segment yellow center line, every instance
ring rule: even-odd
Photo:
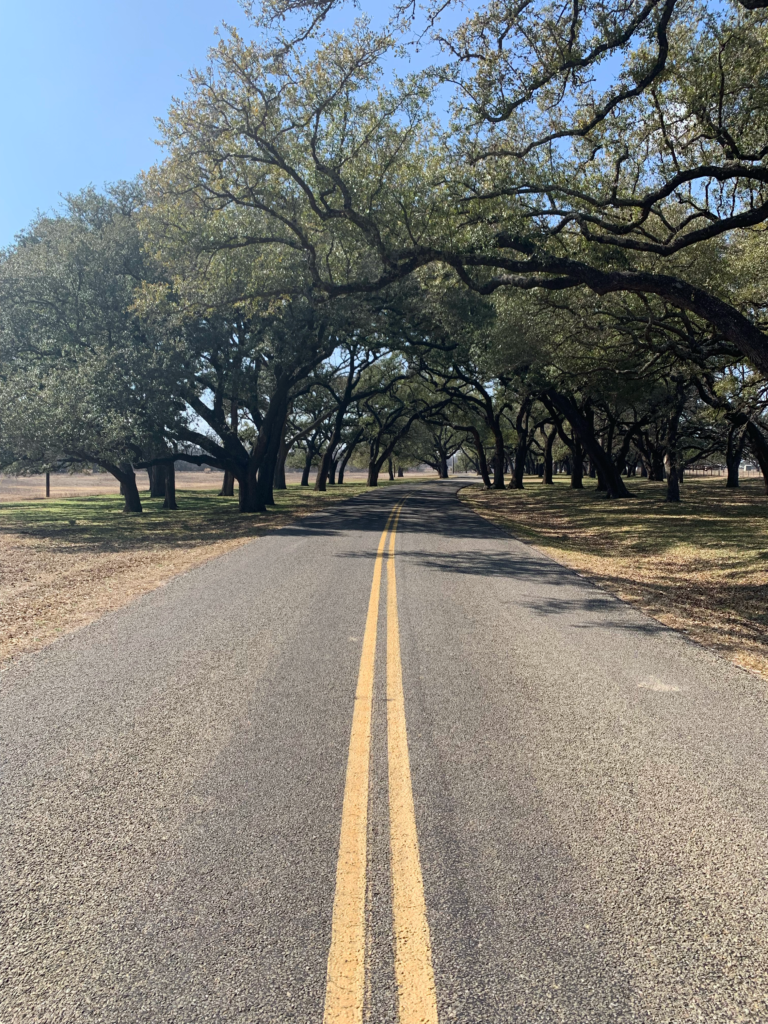
[[[328,960],[324,1024],[362,1024],[365,986],[365,917],[368,799],[372,700],[382,565],[390,523],[401,505],[392,510],[380,539],[375,562],[360,663],[347,764],[330,947]]]
[[[438,1024],[437,1008],[429,929],[427,920],[410,770],[402,675],[395,569],[395,536],[402,502],[396,511],[392,527],[387,566],[387,709],[391,862],[393,897],[393,921],[395,940],[395,968],[398,991],[400,1024]]]

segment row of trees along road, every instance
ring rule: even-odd
[[[253,38],[226,33],[160,126],[167,157],[136,181],[70,196],[59,214],[39,216],[0,256],[0,468],[18,473],[95,463],[119,479],[127,511],[141,511],[135,471],[145,469],[170,510],[175,507],[174,464],[180,460],[219,468],[244,513],[264,510],[285,483],[285,464],[302,463],[320,491],[342,479],[350,461],[366,463],[371,486],[385,467],[427,462],[445,476],[449,458],[460,450],[490,488],[523,487],[525,472],[568,472],[575,488],[589,472],[608,497],[625,496],[634,474],[666,481],[668,498],[677,502],[685,467],[705,459],[725,460],[731,487],[745,456],[757,462],[768,485],[768,0],[733,0],[716,5],[695,0],[581,0],[562,8],[541,0],[522,5],[487,0],[469,14],[456,2],[395,6],[384,30],[361,18],[343,35],[325,28],[335,0],[265,0],[261,8],[246,3]],[[406,55],[427,39],[434,62],[413,72]]]

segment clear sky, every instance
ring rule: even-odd
[[[184,92],[183,74],[191,67],[203,64],[217,24],[228,22],[245,31],[247,20],[235,0],[0,0],[0,246],[8,245],[39,209],[47,210],[58,205],[59,194],[135,175],[158,158],[154,118],[165,113],[172,96]]]
[[[207,48],[215,42],[214,29],[224,22],[249,35],[249,22],[236,0],[0,0],[0,247],[9,245],[39,210],[48,212],[59,204],[61,194],[132,177],[161,157],[162,152],[153,141],[158,136],[154,118],[165,115],[172,97],[184,93],[184,76],[190,68],[205,65]],[[350,2],[337,11],[328,24],[335,29],[345,28],[361,10],[368,11],[375,23],[383,23],[390,9],[389,0],[362,0],[356,10]],[[415,57],[410,69],[428,63],[428,49]]]

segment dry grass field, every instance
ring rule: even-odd
[[[190,472],[195,481],[216,489],[183,489],[186,482],[179,479],[178,512],[163,511],[161,499],[151,499],[143,492],[144,515],[124,515],[117,487],[108,494],[89,493],[89,487],[99,488],[112,479],[104,475],[71,477],[71,486],[81,488],[79,496],[66,498],[53,496],[48,500],[5,500],[0,503],[0,661],[38,648],[149,591],[179,573],[332,502],[365,491],[364,478],[321,493],[294,485],[276,495],[277,506],[263,515],[244,516],[238,513],[236,499],[218,497],[219,476]]]
[[[736,663],[768,678],[768,500],[758,479],[745,480],[737,491],[725,489],[723,478],[700,478],[686,481],[680,505],[665,502],[665,485],[638,479],[628,482],[635,497],[611,502],[586,482],[584,491],[571,491],[566,478],[556,479],[554,486],[544,486],[537,478],[526,479],[524,491],[486,491],[473,485],[462,492],[462,498],[476,511],[611,592],[700,643],[715,649]]]
[[[106,473],[51,474],[51,499],[97,495],[119,494],[119,486],[114,477]],[[45,499],[45,475],[18,477],[0,475],[0,502]],[[201,471],[176,471],[176,485],[178,490],[209,490],[219,487],[221,483],[221,472],[205,469]],[[365,481],[365,473],[361,471],[347,472],[347,482],[360,483]],[[136,477],[140,491],[147,486],[147,474],[139,470]],[[294,471],[288,474],[290,482],[299,483],[300,473]]]

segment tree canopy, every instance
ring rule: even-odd
[[[667,482],[669,499],[678,501],[686,465],[717,457],[736,467],[749,451],[768,479],[768,298],[766,294],[768,199],[768,12],[763,0],[579,0],[569,5],[482,0],[470,11],[451,0],[394,5],[383,30],[362,17],[344,34],[326,28],[335,0],[266,0],[243,4],[253,23],[252,37],[224,34],[160,124],[167,156],[135,183],[70,196],[61,214],[38,218],[0,258],[0,459],[7,470],[96,461],[135,491],[134,470],[186,459],[219,467],[237,482],[243,512],[262,511],[272,500],[292,448],[317,467],[320,490],[364,451],[371,485],[388,459],[421,460],[443,472],[449,454],[461,449],[490,487],[523,487],[525,470],[566,468],[575,487],[589,471],[608,496],[628,494],[627,477],[639,471]],[[414,72],[407,55],[428,44],[432,65]]]

